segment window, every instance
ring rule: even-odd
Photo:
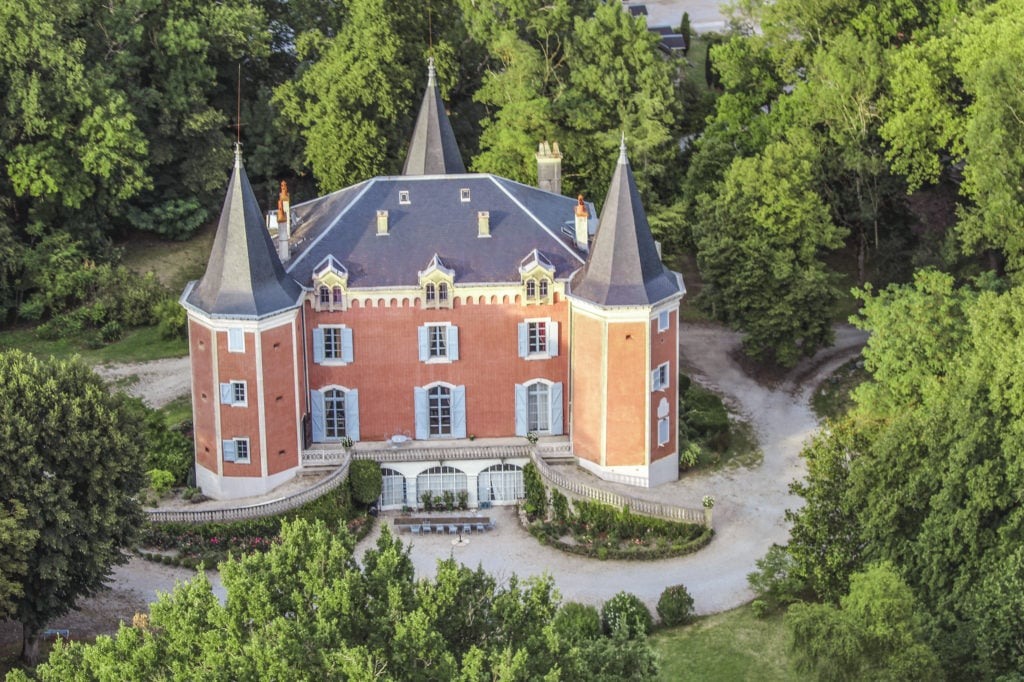
[[[341,439],[347,435],[346,428],[345,393],[337,389],[324,390],[324,403],[325,435],[328,440]]]
[[[561,435],[563,431],[563,391],[562,384],[543,380],[536,380],[527,384],[519,384],[515,386],[516,396],[515,431],[517,435],[524,436],[531,432],[549,435]]]
[[[668,416],[658,419],[658,445],[661,446],[669,442],[670,439],[669,434],[670,421]]]
[[[527,320],[518,324],[518,353],[521,358],[533,360],[540,359],[545,359],[558,356],[558,323],[547,319]]]
[[[526,281],[526,295],[528,299],[536,298],[536,281],[532,279]]]
[[[522,468],[516,465],[505,463],[491,466],[481,472],[477,477],[478,491],[478,501],[514,501],[525,497]]]
[[[358,390],[341,387],[329,387],[322,390],[310,390],[310,397],[312,438],[314,442],[336,441],[347,437],[355,441],[360,440]]]
[[[419,327],[418,332],[419,359],[423,362],[449,362],[459,360],[458,327],[446,323],[442,324],[429,324]]]
[[[221,403],[229,405],[243,407],[247,406],[247,386],[245,381],[231,381],[220,384]]]
[[[333,303],[339,305],[343,303],[343,292],[342,287],[336,285],[333,289]]]
[[[244,352],[244,334],[242,328],[232,328],[228,330],[228,352]]]
[[[651,378],[651,390],[654,391],[665,389],[669,387],[669,363],[667,362],[660,365],[652,371]]]
[[[399,203],[402,205],[406,205],[410,204],[410,195],[408,190],[399,190]]]
[[[425,299],[428,305],[436,302],[436,287],[434,283],[427,283],[425,287]]]
[[[314,362],[318,363],[339,364],[345,364],[353,361],[353,334],[350,328],[338,325],[330,326],[319,326],[313,330],[314,350]]]
[[[225,462],[249,463],[250,459],[249,442],[249,438],[234,438],[222,441],[223,458]]]
[[[547,279],[541,279],[539,283],[539,294],[541,298],[547,298],[549,291],[549,284]]]
[[[406,480],[404,475],[397,471],[386,467],[381,467],[382,479],[381,507],[392,507],[406,505]]]
[[[438,284],[438,301],[441,303],[447,303],[449,297],[448,292],[448,284],[443,282]]]
[[[319,303],[322,305],[329,305],[331,301],[330,291],[328,287],[324,286],[319,286]]]
[[[550,430],[550,412],[549,389],[548,385],[543,383],[535,383],[527,386],[527,430],[535,432],[546,432]]]
[[[460,191],[460,201],[463,203],[469,202],[471,199],[471,194],[470,189],[466,188],[462,188]]]
[[[658,318],[658,331],[661,332],[668,330],[670,323],[670,311],[666,310],[660,312]]]
[[[467,490],[468,482],[466,474],[459,469],[449,466],[437,466],[426,470],[417,476],[417,490],[420,495],[428,491],[432,494],[441,494],[446,491],[454,493]]]
[[[416,438],[421,440],[436,437],[465,438],[466,432],[465,386],[436,385],[414,389]]]

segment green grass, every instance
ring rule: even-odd
[[[812,398],[812,407],[816,415],[821,419],[836,419],[844,415],[853,405],[851,394],[854,389],[869,378],[869,374],[863,367],[863,361],[859,359],[849,361],[843,365],[821,383],[816,390]]]
[[[171,241],[160,239],[154,235],[140,234],[134,235],[130,241],[120,245],[124,250],[122,262],[125,266],[141,274],[153,272],[159,281],[170,288],[175,294],[180,293],[187,282],[201,277],[206,267],[215,233],[216,222],[211,222],[189,239],[184,241]]]
[[[184,395],[173,400],[159,409],[164,417],[165,423],[168,427],[173,428],[186,421],[190,421],[193,417],[191,399],[191,395]]]
[[[33,327],[0,332],[0,350],[19,349],[43,357],[53,356],[59,359],[65,359],[77,355],[85,362],[91,365],[116,362],[138,362],[173,357],[181,357],[188,354],[187,342],[183,339],[169,340],[162,338],[155,327],[146,327],[127,331],[120,341],[98,348],[92,349],[68,339],[48,340],[39,339]]]
[[[661,661],[660,680],[675,682],[689,680],[734,682],[748,680],[759,682],[784,681],[796,681],[811,679],[800,675],[793,670],[787,651],[787,637],[780,614],[761,619],[754,616],[748,604],[730,611],[701,618],[693,625],[661,630],[652,635],[651,642]]]

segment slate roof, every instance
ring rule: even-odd
[[[302,292],[301,286],[285,273],[263,219],[262,213],[243,167],[240,149],[236,149],[235,162],[206,271],[198,282],[190,283],[181,297],[182,303],[213,316],[245,318],[256,318],[297,306]]]
[[[428,61],[428,80],[423,100],[416,122],[403,170],[403,175],[430,175],[466,173],[465,167],[437,85],[433,59]]]
[[[566,279],[583,265],[586,254],[574,245],[573,228],[575,200],[488,174],[443,175],[379,177],[293,207],[292,259],[286,263],[287,272],[306,286],[312,286],[313,269],[330,254],[349,271],[349,287],[391,287],[418,286],[418,273],[436,254],[446,266],[455,271],[454,283],[504,283],[520,281],[520,261],[536,248],[554,267],[556,279]],[[478,211],[489,211],[490,237],[478,237]],[[388,210],[388,235],[377,236],[377,210]],[[408,192],[408,203],[400,202],[400,192]],[[463,190],[469,190],[469,201],[462,201]]]
[[[571,295],[605,306],[634,305],[651,305],[683,291],[680,277],[664,266],[658,254],[627,157],[625,143],[623,139],[617,164],[602,210],[590,257],[584,269],[577,273],[571,283]]]

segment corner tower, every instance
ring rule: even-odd
[[[678,479],[678,304],[685,292],[682,277],[663,265],[651,232],[627,157],[624,139],[587,263],[573,278],[569,295],[572,306],[571,325],[572,444],[579,463],[600,477],[646,487]]]
[[[262,214],[242,164],[241,150],[236,148],[235,161],[207,268],[201,279],[188,284],[180,300],[188,315],[197,485],[210,497],[227,498],[262,494],[292,477],[298,465],[302,442],[298,429],[303,389],[300,357],[302,333],[300,315],[303,288],[285,273],[263,219]]]

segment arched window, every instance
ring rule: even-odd
[[[490,466],[478,474],[478,501],[513,501],[525,497],[522,468],[516,465],[507,463]]]
[[[449,491],[454,493],[467,490],[468,481],[465,472],[450,466],[440,466],[430,468],[417,476],[417,492],[421,497],[424,491],[429,491],[434,495]]]
[[[539,294],[541,298],[545,298],[548,296],[549,288],[549,283],[547,279],[541,279],[539,285]]]
[[[381,507],[399,506],[406,504],[406,480],[404,475],[399,472],[389,468],[381,468],[382,484]]]
[[[438,298],[439,302],[444,303],[448,302],[448,287],[447,283],[438,283]]]
[[[540,432],[546,432],[550,430],[550,388],[548,384],[541,382],[537,382],[527,386],[527,427],[529,431]]]
[[[433,387],[428,390],[429,435],[436,436],[451,435],[452,429],[451,388],[439,385]]]
[[[436,302],[436,289],[435,284],[431,283],[427,283],[425,286],[425,299],[428,304]]]
[[[536,281],[532,279],[526,280],[526,295],[528,299],[536,298]]]
[[[321,286],[319,289],[319,300],[320,304],[326,305],[330,305],[330,292],[329,288],[325,286]]]
[[[345,392],[338,389],[328,389],[324,394],[325,437],[329,439],[339,439],[346,436]]]
[[[342,303],[343,295],[343,289],[339,286],[335,286],[333,289],[333,303],[339,305]]]

